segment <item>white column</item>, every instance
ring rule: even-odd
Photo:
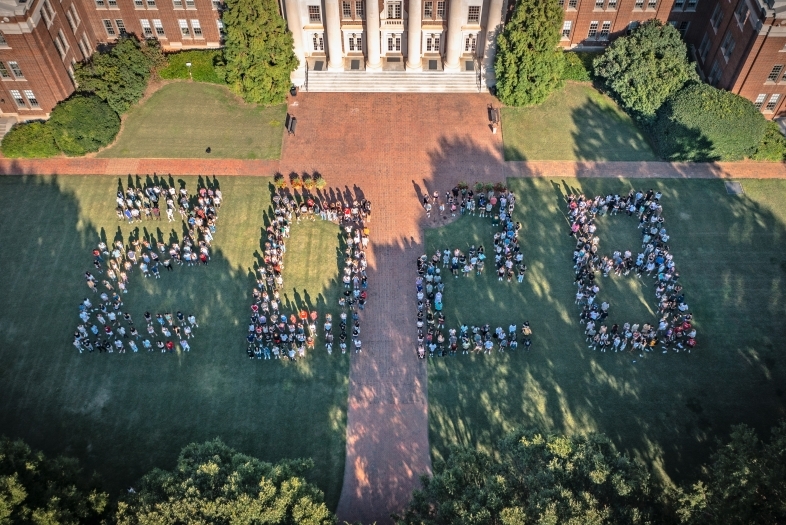
[[[300,20],[299,6],[297,0],[286,0],[285,4],[287,24],[289,29],[292,34],[294,43],[294,52],[299,62],[298,68],[291,74],[291,81],[295,86],[302,87],[305,82],[305,74],[306,62],[303,38],[303,27]]]
[[[421,50],[422,36],[422,0],[409,0],[408,25],[407,62],[406,66],[407,70],[418,71],[422,70]]]
[[[495,85],[496,79],[494,69],[494,63],[497,47],[495,43],[501,29],[502,16],[502,12],[504,8],[505,0],[491,0],[487,20],[483,53],[483,62],[484,74],[486,81],[486,86]]]
[[[462,41],[461,27],[465,15],[462,0],[450,0],[448,19],[446,58],[443,68],[446,71],[456,72],[460,70],[459,60],[461,55]]]
[[[382,67],[381,59],[380,24],[380,16],[378,0],[365,0],[366,12],[366,36],[367,58],[366,70],[380,70]]]
[[[342,39],[340,23],[340,13],[339,0],[325,0],[325,27],[327,35],[328,53],[328,70],[334,70],[343,71],[343,60]]]

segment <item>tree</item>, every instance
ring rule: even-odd
[[[14,125],[2,139],[2,151],[4,156],[10,158],[40,158],[51,157],[61,153],[55,142],[53,134],[50,126],[43,122],[32,122],[30,123],[21,123]]]
[[[766,129],[766,120],[750,101],[736,94],[699,82],[694,82],[683,88],[665,102],[658,111],[652,127],[652,136],[661,157],[667,160],[704,162],[720,160],[727,161],[740,160],[753,155],[761,142]]]
[[[104,518],[107,510],[108,495],[97,490],[91,482],[83,482],[77,460],[62,457],[51,459],[46,458],[43,453],[34,451],[22,441],[12,441],[2,436],[0,440],[0,525],[13,524],[59,525],[73,524],[98,523]]]
[[[617,452],[607,438],[599,435],[580,437],[543,436],[535,432],[518,430],[502,439],[494,455],[470,449],[453,448],[445,461],[436,461],[434,477],[422,477],[422,489],[416,491],[404,517],[398,517],[398,524],[438,525],[529,524],[645,524],[657,522],[657,492],[650,486],[650,477],[644,466]]]
[[[278,10],[278,3],[274,0],[226,0],[227,9],[223,16],[226,32],[224,54],[226,63],[225,72],[226,82],[232,90],[249,102],[265,104],[282,103],[291,84],[290,75],[298,66],[298,60],[293,51],[294,40]]]
[[[620,101],[625,109],[644,120],[651,119],[655,113],[668,97],[675,93],[690,80],[698,78],[692,64],[688,61],[687,48],[678,31],[672,25],[653,19],[644,23],[627,36],[619,38],[599,57],[594,60],[594,73]]]
[[[762,443],[754,430],[744,425],[733,426],[729,442],[720,446],[713,455],[705,479],[688,488],[677,491],[678,514],[682,522],[691,525],[768,525],[786,522],[786,421],[782,421],[772,430],[770,443]]]
[[[143,478],[137,492],[118,505],[117,525],[142,525],[166,523],[209,523],[213,525],[246,523],[325,525],[334,523],[334,519],[324,503],[322,492],[302,478],[302,474],[314,466],[312,460],[286,460],[273,465],[235,451],[217,439],[203,444],[190,444],[181,451],[176,467],[173,471],[153,470]]]
[[[108,104],[96,96],[78,94],[66,100],[57,104],[53,110],[47,125],[51,127],[57,145],[66,155],[76,156],[95,151],[112,142],[120,129],[120,118]]]
[[[146,89],[152,68],[161,63],[163,56],[157,44],[140,43],[133,35],[123,37],[106,51],[96,53],[85,62],[75,66],[75,77],[80,91],[93,93],[109,104],[116,113],[121,114],[142,98]]]
[[[754,160],[771,161],[786,161],[786,137],[781,133],[778,123],[771,121],[767,121],[765,132],[761,142],[758,146],[756,151],[752,157]]]
[[[563,85],[562,75],[565,59],[558,45],[563,18],[563,10],[556,0],[520,0],[517,4],[510,22],[506,24],[497,41],[497,51],[494,65],[497,82],[496,87],[497,95],[503,103],[513,106],[521,106],[538,104],[544,101],[549,94]]]

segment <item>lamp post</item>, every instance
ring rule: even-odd
[[[192,73],[191,69],[192,63],[190,62],[186,62],[186,64],[185,64],[188,69],[190,80],[193,81]]]

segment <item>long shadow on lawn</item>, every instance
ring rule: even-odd
[[[786,233],[782,220],[760,203],[744,195],[727,195],[722,181],[590,179],[548,180],[530,178],[507,181],[518,198],[514,218],[522,222],[522,245],[529,268],[524,285],[459,279],[453,298],[446,293],[447,323],[493,321],[500,325],[529,319],[535,334],[531,353],[437,359],[429,363],[429,410],[432,453],[439,459],[451,443],[492,449],[495,440],[517,424],[555,433],[605,432],[620,448],[648,463],[662,479],[684,479],[696,473],[715,438],[723,436],[731,424],[745,422],[764,430],[785,414],[786,359],[777,349],[786,332],[782,319],[786,311],[786,250],[781,246]],[[586,347],[574,300],[572,254],[574,246],[563,210],[567,191],[592,195],[627,191],[630,187],[660,189],[664,194],[664,213],[682,282],[699,330],[699,348],[690,355],[599,355]],[[440,229],[426,230],[426,252],[481,241],[489,245],[490,224],[478,223],[486,219],[468,217]],[[652,287],[633,289],[634,297],[625,299],[626,281],[611,279],[601,285],[612,303],[636,311],[618,311],[621,322],[634,315],[640,323],[649,320],[655,303]],[[609,220],[601,237],[601,252],[640,247],[614,245],[637,237],[636,220],[620,217]],[[786,191],[782,184],[774,191]]]
[[[102,234],[113,236],[116,228],[125,242],[133,229],[139,235],[166,236],[167,219],[132,225],[112,221],[114,179],[92,179],[90,184],[106,185],[107,218],[99,225],[86,218],[79,196],[55,177],[0,178],[0,245],[0,295],[5,298],[0,315],[0,427],[7,436],[21,438],[50,454],[66,454],[79,458],[88,471],[98,471],[111,493],[118,493],[154,467],[172,468],[180,449],[188,443],[220,437],[231,446],[267,461],[293,457],[312,457],[317,465],[310,475],[325,492],[329,507],[336,508],[344,464],[348,358],[317,351],[306,360],[293,363],[248,360],[245,355],[245,333],[253,270],[232,265],[220,247],[239,226],[226,224],[234,180],[222,185],[225,196],[210,265],[163,272],[160,280],[142,278],[137,269],[131,276],[124,308],[142,326],[144,311],[194,313],[199,321],[189,354],[149,353],[140,348],[140,354],[77,354],[69,341],[77,323],[77,305],[90,293],[84,283],[83,271],[92,270],[90,251]],[[335,285],[322,292],[329,302],[341,292]],[[197,179],[188,179],[191,192]]]

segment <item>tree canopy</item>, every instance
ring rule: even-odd
[[[617,452],[607,438],[599,435],[583,437],[544,436],[535,432],[518,430],[502,439],[493,455],[470,449],[452,449],[446,460],[435,462],[434,477],[422,477],[422,489],[415,491],[412,501],[404,516],[398,518],[399,525],[470,525],[498,524],[511,525],[538,524],[614,525],[657,523],[656,491],[651,488],[650,477],[644,466]]]
[[[226,82],[232,90],[249,102],[265,104],[281,103],[285,100],[286,94],[291,84],[290,75],[298,66],[298,60],[293,51],[294,40],[278,10],[278,3],[274,0],[226,0],[227,9],[223,16],[226,32],[224,52]]]
[[[666,101],[657,112],[652,128],[652,135],[661,157],[667,160],[704,162],[720,160],[731,161],[751,157],[756,151],[766,131],[766,120],[750,101],[740,96],[701,82],[693,82],[680,90]]]
[[[754,430],[744,425],[733,427],[729,442],[721,445],[713,455],[704,480],[697,482],[689,488],[678,492],[678,514],[682,523],[693,525],[768,525],[786,522],[786,421],[782,421],[772,430],[770,442],[763,444]]]
[[[57,104],[53,110],[50,118],[46,125],[51,128],[56,144],[66,155],[76,156],[95,151],[112,142],[120,129],[120,119],[117,113],[105,102],[96,96],[76,94],[70,98]]]
[[[313,466],[312,460],[285,460],[273,465],[235,451],[219,440],[189,445],[182,450],[175,469],[171,471],[155,469],[144,477],[136,492],[119,504],[117,519],[119,525],[150,525],[164,523],[200,523],[214,525],[245,523],[326,525],[334,523],[334,518],[325,505],[321,491],[303,479],[302,475]]]
[[[106,513],[108,500],[108,495],[95,489],[91,483],[82,482],[79,469],[76,460],[61,457],[54,459],[47,459],[43,453],[34,451],[22,441],[12,441],[2,436],[0,440],[0,525],[24,525],[28,524],[43,525],[63,525],[93,523],[99,523]]]
[[[645,119],[651,118],[668,97],[675,93],[690,80],[698,78],[692,64],[688,61],[687,48],[678,31],[672,26],[653,19],[642,24],[629,35],[616,39],[602,55],[594,60],[594,73],[620,101],[625,109]]]
[[[503,103],[513,106],[521,106],[538,104],[544,101],[549,94],[563,85],[562,75],[566,60],[558,46],[563,18],[563,10],[556,0],[520,0],[516,6],[510,22],[505,25],[497,40],[497,51],[494,65],[497,82],[496,87],[497,95]]]
[[[85,62],[75,66],[75,76],[79,90],[93,93],[109,104],[116,113],[121,114],[125,112],[143,96],[153,67],[159,65],[165,60],[157,44],[145,42],[141,43],[133,36],[125,36],[106,50],[97,52]]]

